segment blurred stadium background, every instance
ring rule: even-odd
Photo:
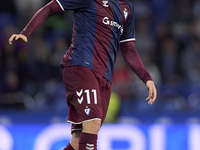
[[[200,0],[133,0],[135,8],[136,44],[136,48],[145,66],[155,81],[158,91],[158,97],[153,106],[148,106],[145,99],[149,93],[144,85],[127,66],[119,52],[115,67],[115,71],[113,79],[113,93],[111,99],[112,104],[109,110],[105,125],[101,129],[99,137],[99,150],[200,150],[200,36]],[[15,42],[12,46],[8,45],[8,38],[14,33],[19,33],[25,26],[36,11],[49,1],[47,0],[1,0],[0,3],[0,150],[60,150],[66,145],[70,138],[70,124],[66,123],[68,112],[65,100],[65,90],[62,80],[62,71],[58,66],[70,44],[72,27],[72,12],[59,13],[48,20],[32,34],[27,44],[22,44]]]

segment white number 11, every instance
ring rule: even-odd
[[[85,90],[85,91],[87,98],[87,104],[91,104],[90,97],[90,91],[89,90]],[[94,95],[94,104],[97,104],[97,94],[95,89],[93,89],[92,92]]]

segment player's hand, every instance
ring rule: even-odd
[[[149,96],[145,99],[150,101],[147,102],[149,103],[148,104],[152,105],[156,99],[157,95],[157,91],[153,81],[149,80],[146,82],[146,86],[149,92]]]
[[[19,41],[23,43],[27,43],[28,41],[27,37],[25,35],[21,34],[13,34],[9,39],[9,44],[12,45],[12,43],[15,39],[15,41]]]

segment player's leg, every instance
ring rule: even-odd
[[[99,130],[101,126],[101,120],[97,119],[94,119],[94,120],[83,122],[82,126],[83,124],[83,128],[82,132],[88,133],[95,134],[97,135]]]
[[[77,150],[85,150],[89,149],[93,150],[97,150],[97,140],[98,132],[101,126],[101,120],[96,119],[94,120],[83,122],[83,128],[82,133],[80,137],[79,144],[79,149]]]
[[[71,145],[69,142],[68,145],[62,150],[75,150]]]
[[[97,138],[99,130],[106,116],[107,111],[110,99],[111,91],[111,83],[104,78],[99,76],[100,79],[101,77],[101,89],[100,87],[101,99],[102,97],[101,102],[102,116],[101,120],[96,119],[89,121],[83,122],[82,127],[83,128],[82,133],[80,137],[79,146],[79,150],[87,150],[85,149],[97,150]]]
[[[80,130],[72,132],[72,137],[70,143],[75,150],[78,150],[79,144],[79,142],[80,136],[82,132],[83,131]]]
[[[79,139],[82,132],[81,130],[77,130],[72,132],[72,137],[70,143],[62,150],[78,150],[79,144]]]
[[[69,113],[68,122],[75,123],[73,124],[78,124],[83,123],[83,130],[79,140],[79,149],[77,150],[82,150],[91,149],[96,150],[97,148],[97,135],[99,130],[102,123],[102,117],[105,109],[102,109],[102,98],[100,90],[101,85],[101,81],[100,77],[102,77],[101,75],[97,74],[90,69],[85,67],[79,66],[73,66],[75,67],[70,67],[64,68],[63,77],[66,89],[66,95],[67,101],[69,108]]]

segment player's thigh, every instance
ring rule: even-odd
[[[94,134],[98,134],[99,131],[101,126],[101,120],[95,119],[93,120],[87,121],[82,123],[83,127],[83,128],[82,132]]]

